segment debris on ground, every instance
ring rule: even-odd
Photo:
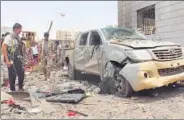
[[[32,119],[67,119],[71,118],[78,119],[88,118],[95,119],[115,119],[120,118],[129,119],[142,118],[140,119],[165,118],[183,118],[183,113],[184,105],[179,103],[184,103],[183,94],[184,87],[176,87],[171,89],[167,88],[163,88],[159,89],[154,93],[156,97],[149,97],[149,95],[145,96],[135,95],[130,98],[122,98],[112,95],[108,95],[98,94],[99,89],[97,85],[90,84],[90,82],[86,81],[77,81],[69,80],[66,76],[62,76],[62,70],[57,71],[52,71],[52,77],[49,81],[45,81],[42,72],[39,71],[35,72],[30,72],[30,74],[26,74],[25,83],[25,92],[7,92],[7,87],[3,86],[1,90],[1,102],[4,101],[1,105],[1,119],[23,119],[27,118]],[[4,103],[8,101],[8,99],[10,104],[16,103],[14,107],[10,105]],[[158,112],[162,112],[162,116],[161,114],[154,114]]]
[[[81,115],[87,117],[89,115],[76,111],[72,110],[68,110],[68,116],[74,116],[78,114],[79,115]]]
[[[69,117],[74,116],[76,116],[76,112],[72,112],[71,111],[67,112],[67,114]]]
[[[36,107],[39,106],[40,102],[38,98],[39,97],[35,95],[34,92],[33,93],[30,89],[29,91],[30,97],[29,96],[32,107]]]
[[[15,100],[14,102],[13,98],[8,98],[10,99],[1,101],[1,105],[2,104],[14,105],[15,104]]]
[[[28,92],[24,91],[10,91],[12,92],[8,92],[6,93],[10,95],[16,100],[22,100],[31,96],[30,95]]]
[[[131,97],[132,100],[138,100],[138,97]]]
[[[61,94],[47,98],[46,101],[48,102],[52,102],[67,103],[74,103],[75,104],[80,102],[85,96],[84,94],[80,94],[76,93],[74,94]]]
[[[12,98],[10,98],[10,99],[2,101],[1,100],[1,104],[7,104],[10,109],[9,112],[14,112],[20,114],[24,112],[27,112],[26,108],[16,103],[14,99]]]
[[[28,109],[28,112],[31,114],[36,114],[42,112],[42,109],[36,108],[32,108]]]
[[[12,98],[12,96],[2,91],[1,92],[1,102],[6,100],[10,100],[8,99]]]

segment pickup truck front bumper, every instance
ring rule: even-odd
[[[172,83],[179,81],[184,80],[184,59],[180,59],[182,60],[164,61],[165,62],[152,61],[140,63],[127,64],[120,72],[129,82],[131,85],[134,91],[138,91],[146,89],[150,89],[159,87],[166,86]]]

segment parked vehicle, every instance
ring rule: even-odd
[[[84,32],[79,35],[76,41],[74,50],[72,54],[69,59],[69,71],[68,69],[70,79],[76,79],[77,73],[86,73],[90,74],[99,75],[101,79],[100,87],[102,92],[107,93],[113,94],[118,93],[125,97],[131,96],[134,91],[139,91],[147,89],[152,89],[173,84],[178,81],[184,80],[184,50],[181,45],[175,43],[163,41],[149,40],[142,34],[135,30],[130,28],[112,28],[105,28],[94,30]]]

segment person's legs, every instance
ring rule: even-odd
[[[47,71],[46,75],[46,79],[50,79],[51,66],[49,65],[47,65],[46,68],[46,73]]]
[[[47,67],[46,69],[47,65],[47,61],[46,58],[44,58],[43,63],[43,71],[45,78],[46,81],[47,79]]]
[[[33,58],[37,65],[38,61],[38,54],[33,54]]]
[[[60,66],[60,60],[58,55],[56,58],[57,62],[57,66]]]
[[[37,63],[38,63],[38,55],[37,53],[35,58]]]
[[[22,89],[23,89],[24,75],[24,70],[23,65],[21,61],[22,60],[16,59],[15,62],[15,68],[17,72],[18,78],[18,83],[20,91]]]
[[[12,66],[8,68],[8,74],[9,78],[10,88],[11,91],[15,91],[15,84],[16,76],[16,72],[13,66]]]

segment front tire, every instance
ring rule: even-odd
[[[103,75],[101,83],[100,82],[99,86],[101,90],[100,93],[103,94],[117,94],[119,96],[124,97],[128,97],[132,95],[133,91],[132,87],[131,86],[127,80],[121,75],[119,73],[122,68],[119,66],[112,64],[114,63],[109,62],[106,67],[104,75]]]
[[[130,97],[132,95],[133,91],[133,90],[130,84],[124,77],[119,74],[118,73],[118,78],[117,79],[119,82],[117,89],[117,94],[123,97]]]

